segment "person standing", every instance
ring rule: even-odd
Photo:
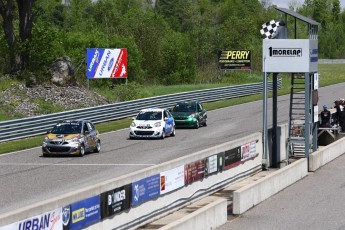
[[[331,128],[331,113],[328,109],[327,105],[323,105],[323,110],[320,114],[321,119],[321,123],[320,127],[325,128]]]
[[[345,100],[343,99],[339,99],[339,109],[337,109],[337,113],[340,115],[338,115],[339,119],[339,124],[341,128],[341,132],[345,132],[345,108],[344,110],[345,104]]]
[[[336,109],[336,112],[332,114],[332,124],[334,127],[338,127],[339,125],[339,120],[340,108],[339,104],[340,102],[341,101],[338,100],[334,101],[334,107],[332,108]]]

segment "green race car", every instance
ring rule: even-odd
[[[175,121],[176,128],[198,128],[201,126],[207,126],[207,113],[202,104],[198,101],[188,101],[184,102],[179,102],[175,104],[171,111],[171,115],[172,114]]]

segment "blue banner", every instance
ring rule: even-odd
[[[160,194],[160,174],[155,174],[155,175],[148,177],[132,183],[132,206],[136,206],[148,200],[158,197]]]
[[[90,78],[94,78],[95,74],[96,71],[99,65],[105,49],[100,49],[94,48],[96,49],[87,49],[87,77]]]
[[[63,225],[64,229],[75,230],[81,229],[91,225],[100,221],[101,216],[100,211],[100,197],[98,194],[97,196],[91,197],[81,201],[74,203],[69,206],[64,207],[62,211],[63,215]]]

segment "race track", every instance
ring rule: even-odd
[[[175,137],[168,137],[163,140],[128,140],[128,129],[122,130],[101,135],[102,143],[102,148],[100,153],[89,154],[83,157],[59,157],[43,158],[40,147],[18,152],[11,153],[0,156],[0,214],[19,208],[90,185],[109,179],[118,177],[140,169],[165,162],[206,148],[242,137],[262,130],[262,100],[208,112],[208,126],[197,129],[177,129]],[[319,112],[323,104],[332,105],[335,99],[345,97],[344,92],[345,83],[319,89]],[[288,117],[289,96],[278,97],[278,123],[287,123]],[[269,127],[271,123],[271,101],[269,107]],[[128,120],[128,127],[132,121]]]

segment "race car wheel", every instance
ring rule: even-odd
[[[85,154],[85,149],[84,145],[81,145],[80,150],[80,155],[78,156],[83,157]]]
[[[175,136],[176,135],[175,126],[174,126],[171,134],[169,135],[171,136]]]
[[[99,139],[96,144],[96,147],[94,151],[95,153],[99,153],[101,149],[101,145]]]
[[[200,125],[198,120],[197,120],[195,125],[195,129],[198,129]]]
[[[207,126],[207,122],[206,119],[203,126]]]
[[[161,139],[164,139],[165,137],[165,129],[162,130]]]

